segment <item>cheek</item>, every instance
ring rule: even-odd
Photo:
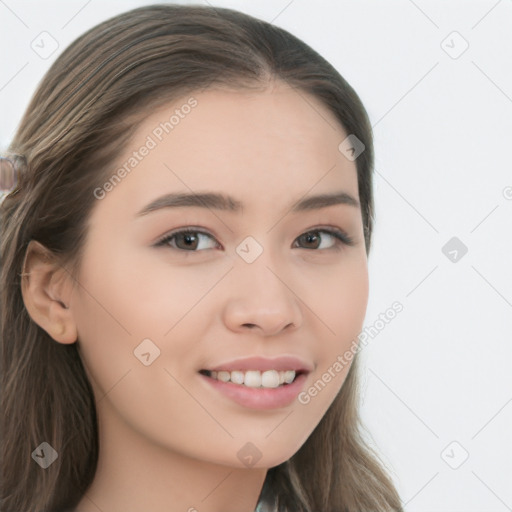
[[[104,238],[90,242],[83,257],[79,278],[80,284],[73,298],[73,314],[77,324],[80,353],[93,385],[99,386],[101,396],[114,386],[137,362],[133,352],[136,346],[145,338],[151,338],[160,328],[156,326],[156,332],[147,332],[147,326],[152,324],[144,319],[148,312],[147,301],[148,292],[143,283],[150,283],[143,267],[133,266],[132,256],[128,250],[122,250],[118,240]]]
[[[310,375],[306,388],[306,396],[300,402],[312,419],[323,416],[341,388],[351,366],[353,358],[357,351],[358,337],[362,329],[368,301],[369,287],[368,273],[366,259],[362,259],[345,266],[339,273],[333,273],[330,280],[324,282],[320,291],[315,287],[316,298],[314,303],[310,292],[311,308],[318,316],[315,332],[318,342],[315,348],[317,366],[314,374]]]
[[[364,257],[353,260],[341,265],[339,271],[332,271],[329,276],[325,277],[321,280],[321,285],[314,288],[315,297],[313,298],[311,288],[308,292],[308,301],[316,305],[312,308],[318,317],[317,327],[322,331],[321,338],[323,342],[320,351],[320,359],[324,360],[325,356],[332,358],[333,354],[344,350],[361,331],[367,307],[369,291],[369,284],[367,264]]]
[[[82,269],[80,281],[83,285],[83,292],[79,301],[84,304],[83,322],[87,322],[87,316],[94,318],[110,331],[116,331],[120,335],[129,335],[135,340],[153,336],[161,338],[184,313],[193,306],[200,294],[204,294],[205,280],[198,279],[193,269],[166,264],[162,264],[163,260],[151,253],[155,249],[145,248],[140,251],[128,246],[124,251],[121,244],[111,244],[110,248],[104,248],[101,252],[91,249]]]
[[[366,263],[354,268],[350,274],[345,276],[344,283],[340,285],[340,301],[337,310],[334,311],[335,319],[335,330],[339,335],[340,346],[337,348],[345,350],[359,334],[362,329],[368,303],[369,287],[368,273]]]
[[[212,288],[226,270],[212,272],[211,268],[200,269],[199,267],[172,265],[165,261],[165,254],[157,258],[145,249],[141,251],[130,249],[122,250],[122,245],[118,242],[107,245],[98,250],[100,244],[90,245],[84,258],[79,278],[79,282],[73,302],[73,313],[77,323],[80,352],[86,367],[97,384],[104,393],[132,368],[139,369],[141,365],[134,352],[145,339],[150,339],[160,351],[161,358],[155,360],[155,367],[169,363],[168,355],[172,353],[172,360],[179,360],[185,365],[192,364],[193,346],[189,343],[190,329],[198,328],[197,317],[201,311],[200,299]]]

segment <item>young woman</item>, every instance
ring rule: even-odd
[[[366,311],[369,290],[367,264],[372,230],[372,133],[365,109],[353,89],[324,58],[286,31],[234,10],[197,6],[155,5],[126,12],[94,27],[71,44],[53,64],[39,86],[2,161],[3,177],[15,172],[16,187],[4,197],[1,207],[2,458],[1,509],[11,511],[135,512],[370,511],[401,511],[400,499],[382,463],[365,442],[358,414],[357,381],[357,342]]]

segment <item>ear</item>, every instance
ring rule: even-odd
[[[48,333],[55,341],[65,344],[74,343],[77,339],[77,328],[69,305],[73,284],[73,279],[66,269],[58,263],[58,258],[48,249],[37,241],[30,241],[25,254],[22,276],[22,294],[25,306],[32,320]]]

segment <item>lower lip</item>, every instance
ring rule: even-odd
[[[281,408],[292,404],[302,389],[307,376],[306,372],[297,376],[294,381],[290,384],[283,385],[276,388],[253,388],[230,382],[224,382],[199,373],[199,375],[209,383],[214,388],[238,404],[248,408],[263,410]]]

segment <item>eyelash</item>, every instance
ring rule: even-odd
[[[307,250],[319,251],[328,250],[340,250],[342,245],[351,246],[355,245],[354,239],[340,229],[324,228],[314,228],[302,233],[298,238],[306,234],[315,233],[326,233],[332,236],[336,239],[337,244],[333,247],[326,249],[310,249],[304,248]],[[172,240],[179,235],[186,234],[202,234],[215,240],[215,238],[209,233],[199,229],[185,228],[187,229],[181,229],[170,233],[161,238],[155,243],[155,247],[162,247],[167,245]],[[171,249],[183,252],[202,252],[205,250],[191,250],[189,251],[175,247],[171,247]]]

